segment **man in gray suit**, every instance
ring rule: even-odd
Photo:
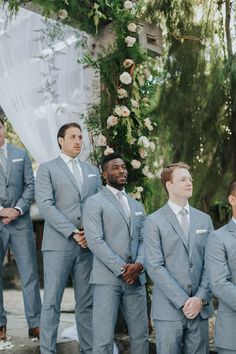
[[[70,274],[71,274],[74,287],[76,307],[75,312],[81,354],[91,354],[92,335],[91,331],[92,319],[92,291],[89,282],[89,278],[92,265],[92,254],[87,247],[82,229],[83,225],[82,218],[84,202],[90,196],[96,193],[101,187],[100,173],[96,167],[78,159],[82,144],[82,134],[81,127],[76,123],[67,123],[60,128],[57,137],[61,152],[59,157],[40,166],[37,173],[36,182],[36,198],[40,213],[45,220],[42,248],[44,264],[44,298],[41,316],[40,329],[41,329],[40,342],[41,354],[56,353],[56,345],[57,333],[60,317],[60,307],[64,290]]]
[[[41,308],[41,304],[36,259],[36,251],[31,219],[29,213],[29,209],[31,204],[34,199],[34,179],[31,162],[25,151],[8,144],[5,140],[5,134],[4,121],[0,118],[0,243],[1,247],[0,258],[1,276],[2,274],[2,267],[5,254],[8,246],[10,246],[17,264],[21,279],[26,319],[28,324],[30,337],[39,337],[39,324]],[[3,292],[2,275],[0,278],[0,339],[6,339],[6,326],[7,320],[3,305]]]
[[[124,189],[127,178],[127,170],[124,162],[119,154],[113,153],[104,158],[102,165],[103,175],[107,185],[101,191],[86,201],[84,211],[84,228],[89,247],[94,255],[93,265],[90,282],[93,286],[93,354],[113,354],[114,329],[119,306],[127,323],[130,338],[130,354],[148,354],[148,333],[145,282],[145,275],[143,271],[144,259],[143,240],[141,232],[144,218],[144,212],[142,204],[127,195]]]
[[[144,230],[145,253],[148,273],[154,283],[152,305],[152,315],[157,333],[156,338],[157,354],[208,354],[208,318],[210,313],[210,303],[211,295],[204,265],[204,254],[208,234],[213,227],[210,217],[206,214],[188,205],[188,200],[192,195],[192,180],[189,170],[189,166],[184,163],[180,162],[164,168],[161,175],[161,180],[169,196],[168,202],[161,208],[147,217]]]
[[[232,208],[232,218],[229,223],[211,234],[207,241],[206,254],[206,267],[212,291],[218,299],[218,307],[215,331],[215,344],[219,354],[236,354],[236,338],[235,334],[236,320],[236,179],[230,183],[228,190],[228,200]]]

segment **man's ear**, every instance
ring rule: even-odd
[[[107,171],[105,169],[102,174],[103,177],[106,181],[107,177]]]
[[[236,197],[233,195],[229,195],[228,198],[228,200],[231,206],[234,207],[236,206]]]
[[[62,145],[63,138],[62,137],[58,137],[58,142],[60,145],[61,147]]]
[[[170,189],[172,184],[171,181],[167,181],[166,184],[166,188],[168,192],[169,190]]]

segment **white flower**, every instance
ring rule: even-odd
[[[106,146],[107,142],[106,141],[106,137],[104,135],[100,134],[94,137],[94,141],[96,146]]]
[[[106,149],[104,151],[104,155],[106,156],[114,152],[114,150],[108,146],[106,146]]]
[[[142,146],[139,150],[139,154],[142,159],[146,158],[147,156],[147,152]]]
[[[127,91],[125,89],[121,88],[117,90],[118,98],[120,99],[128,97],[127,96]]]
[[[134,63],[135,62],[131,59],[125,59],[123,63],[124,68],[128,68],[132,66]]]
[[[68,16],[67,10],[63,9],[60,9],[58,12],[58,17],[63,20],[67,18]]]
[[[136,38],[131,36],[127,36],[126,38],[125,36],[125,42],[127,45],[127,47],[133,47],[134,43],[135,45],[136,39]]]
[[[130,22],[127,27],[130,32],[136,32],[137,28],[137,25],[135,23],[131,22]]]
[[[127,72],[123,72],[120,76],[120,78],[119,76],[121,82],[126,85],[127,85],[131,84],[132,80],[132,79],[129,73]]]
[[[130,193],[131,197],[134,197],[132,198],[136,199],[140,200],[141,198],[141,193],[139,191],[135,191],[137,192]]]
[[[154,129],[152,125],[152,123],[150,119],[151,118],[145,118],[144,120],[144,124],[146,128],[150,131],[152,131]]]
[[[143,146],[145,148],[149,148],[150,143],[147,137],[143,136],[141,136],[138,141],[138,144]]]
[[[139,106],[139,105],[138,101],[137,101],[133,99],[131,99],[131,104],[133,108],[138,108]]]
[[[140,187],[136,187],[136,190],[139,192],[143,192],[143,190],[144,190],[142,186],[138,186]]]
[[[146,176],[147,176],[147,175],[149,172],[149,166],[147,165],[146,164],[142,170],[143,175]]]
[[[119,120],[118,117],[117,117],[113,115],[112,115],[108,117],[107,120],[107,128],[109,128],[113,126],[117,125]]]
[[[130,110],[125,106],[116,106],[114,110],[114,114],[115,114],[121,117],[128,117],[130,113]]]
[[[150,142],[150,143],[149,147],[152,152],[154,152],[156,147],[155,143],[154,142]]]
[[[132,1],[125,0],[127,1],[124,2],[124,6],[125,10],[131,10],[133,8],[133,4]]]
[[[135,159],[134,158],[131,162],[131,166],[135,169],[139,169],[141,166],[141,162]]]
[[[153,179],[154,178],[154,174],[150,172],[149,171],[146,175],[147,178],[149,179]]]

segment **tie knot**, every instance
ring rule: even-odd
[[[180,215],[184,216],[188,214],[188,211],[184,208],[182,208],[179,213]]]
[[[122,199],[124,194],[122,191],[120,191],[117,193],[118,199]]]

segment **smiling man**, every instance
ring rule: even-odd
[[[82,144],[82,134],[81,127],[76,123],[70,123],[62,126],[59,130],[57,138],[61,151],[60,156],[54,160],[42,164],[38,169],[36,181],[36,199],[40,213],[45,220],[42,248],[44,265],[44,298],[40,324],[40,348],[41,354],[56,354],[56,345],[57,333],[60,317],[60,307],[64,290],[71,273],[74,288],[76,305],[75,314],[81,354],[89,354],[93,351],[91,347],[92,339],[91,327],[92,323],[92,292],[89,282],[89,278],[92,265],[92,254],[87,247],[82,228],[83,207],[86,199],[97,192],[101,186],[100,173],[96,167],[78,159]]]
[[[158,354],[205,354],[209,353],[208,344],[208,318],[211,312],[210,305],[211,294],[204,264],[204,256],[206,243],[209,232],[213,229],[212,221],[208,215],[190,206],[187,201],[192,195],[192,178],[189,171],[189,166],[182,161],[164,168],[161,175],[161,180],[169,198],[167,204],[146,218],[144,233],[145,253],[148,273],[154,284],[152,304],[152,314],[157,332],[156,343]]]
[[[107,185],[98,193],[87,200],[84,209],[84,228],[89,247],[94,255],[93,266],[90,281],[93,287],[93,354],[113,354],[114,329],[119,306],[127,323],[130,338],[130,354],[148,354],[148,335],[146,293],[144,283],[146,282],[145,275],[143,271],[144,257],[142,230],[144,218],[144,212],[142,204],[127,195],[124,189],[128,175],[125,163],[119,154],[113,153],[104,158],[102,164],[103,176]]]

